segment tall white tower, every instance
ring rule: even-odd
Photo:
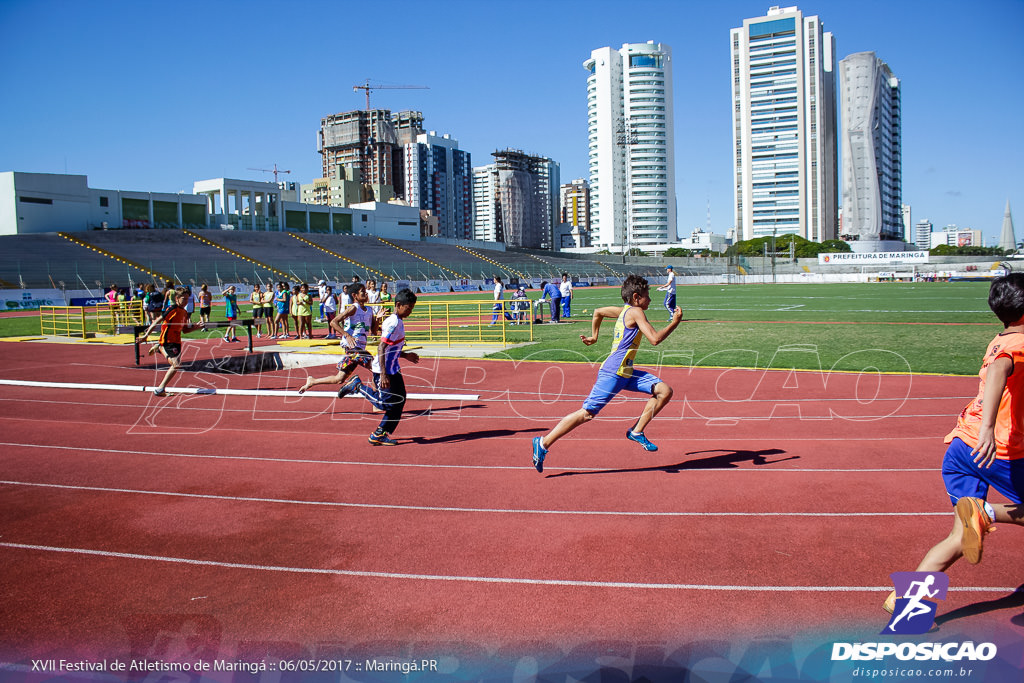
[[[842,196],[843,218],[842,237],[862,241],[903,240],[904,226],[901,203],[901,145],[900,84],[886,63],[877,58],[874,52],[860,52],[848,56],[839,62],[842,119],[843,181]]]
[[[805,17],[797,7],[771,7],[765,17],[745,19],[742,27],[730,30],[733,82],[735,222],[739,239],[794,233],[816,242],[837,237],[837,180],[834,41],[817,16]]]
[[[1007,199],[1001,231],[1001,234],[998,246],[1003,249],[1010,250],[1014,250],[1017,248],[1009,200]]]
[[[619,250],[676,241],[676,218],[671,47],[650,41],[645,43],[624,44],[618,51],[608,47],[595,49],[583,64],[589,73],[587,81],[592,244]]]

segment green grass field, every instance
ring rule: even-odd
[[[976,375],[985,346],[1003,328],[987,307],[988,283],[874,283],[870,284],[718,285],[678,287],[677,303],[684,308],[684,323],[661,345],[654,347],[642,341],[636,363],[641,366],[684,365],[765,368],[790,368],[858,371],[876,367],[880,371]],[[599,306],[622,305],[616,288],[576,288],[573,303],[574,322],[562,325],[536,325],[533,329],[535,343],[493,355],[520,360],[600,362],[610,350],[613,321],[605,321],[598,344],[588,348],[579,341],[579,334],[589,333],[591,312]],[[39,334],[38,317],[0,318],[0,337]],[[654,292],[648,315],[657,329],[667,324],[660,292]],[[454,295],[421,295],[421,301],[489,300],[488,292]],[[522,328],[510,327],[507,334],[512,341],[523,340]],[[194,333],[194,336],[215,336],[219,331]],[[215,320],[222,310],[214,308]]]
[[[684,309],[684,321],[663,345],[653,347],[642,341],[636,361],[638,365],[686,365],[767,368],[790,368],[858,371],[873,367],[881,371],[975,375],[988,342],[1003,328],[987,307],[988,283],[867,284],[719,285],[678,287],[676,303]],[[609,352],[613,321],[605,321],[598,344],[588,348],[579,341],[580,333],[589,333],[590,313],[596,307],[621,304],[617,289],[574,290],[573,311],[576,323],[556,326],[540,325],[534,331],[535,344],[501,353],[502,357],[548,361],[601,361]],[[665,325],[668,317],[662,305],[663,295],[656,291],[648,315],[657,329]]]

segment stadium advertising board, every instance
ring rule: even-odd
[[[921,264],[929,262],[929,254],[925,251],[917,252],[884,252],[862,253],[822,253],[818,255],[819,264],[828,265],[878,265],[901,264]]]
[[[424,284],[419,287],[421,293],[442,293],[451,291],[451,288],[440,280],[427,280]]]
[[[39,290],[6,290],[0,293],[0,304],[3,310],[16,310],[35,309],[41,306],[66,306],[63,292],[58,289],[41,289]]]

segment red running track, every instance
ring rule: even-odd
[[[944,435],[977,386],[974,378],[672,368],[656,371],[676,389],[674,400],[647,432],[661,449],[651,454],[622,438],[641,406],[640,399],[616,400],[599,418],[553,446],[543,476],[530,467],[530,441],[578,406],[593,381],[593,366],[474,360],[426,360],[405,370],[410,391],[479,393],[472,402],[410,401],[394,448],[371,447],[365,440],[378,419],[360,399],[221,395],[154,397],[149,393],[0,386],[0,573],[3,577],[3,657],[12,662],[51,657],[183,656],[189,652],[307,654],[364,644],[454,643],[492,654],[516,643],[555,643],[564,650],[598,648],[601,641],[670,644],[700,639],[817,636],[838,632],[872,640],[887,622],[880,608],[893,571],[911,571],[927,548],[947,533],[952,517],[938,472]],[[1022,633],[1020,586],[1024,544],[1017,528],[990,535],[982,565],[957,564],[948,572],[953,589],[939,609],[944,633]],[[153,385],[164,369],[136,368],[126,347],[2,343],[0,379]],[[172,384],[269,390],[299,387],[305,369],[250,376],[182,372]],[[240,353],[239,347],[215,341],[189,344],[194,355]]]

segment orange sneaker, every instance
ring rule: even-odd
[[[985,510],[981,499],[973,497],[963,497],[958,500],[955,509],[957,515],[964,527],[961,549],[966,560],[973,565],[980,562],[982,558],[982,548],[984,534],[994,529],[992,522]]]
[[[894,612],[897,595],[895,590],[890,592],[883,604],[884,609],[891,614]]]

